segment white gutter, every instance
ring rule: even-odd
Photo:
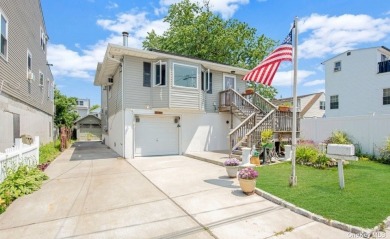
[[[122,93],[122,108],[123,118],[122,116],[123,124],[123,128],[124,126],[122,133],[123,139],[123,157],[126,158],[126,153],[125,155],[126,150],[125,137],[125,116],[124,99],[124,65],[124,56],[121,61],[121,75],[122,87],[121,85]]]

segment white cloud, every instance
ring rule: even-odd
[[[312,86],[321,85],[325,83],[325,80],[310,80],[312,81],[308,81],[304,83],[303,82],[303,86]]]
[[[301,33],[309,36],[301,38],[302,42],[299,46],[299,57],[304,58],[318,58],[326,56],[328,54],[337,54],[354,48],[358,46],[358,44],[367,43],[378,42],[386,38],[390,32],[390,18],[376,18],[366,15],[355,15],[347,14],[339,16],[330,16],[326,15],[312,14],[313,15],[301,19],[299,23],[299,27],[300,35]]]
[[[273,81],[272,86],[291,86],[293,83],[293,72],[292,70],[290,71],[285,71],[277,72],[275,76]],[[314,71],[298,70],[298,80],[297,78],[298,84],[303,81],[308,77],[316,73]]]
[[[240,5],[244,5],[249,3],[249,0],[210,0],[209,4],[210,8],[213,12],[220,13],[223,18],[227,19],[233,16],[234,14],[238,9]],[[160,5],[163,7],[167,7],[171,5],[182,1],[180,0],[160,0]],[[198,2],[202,4],[202,0],[191,0],[191,2]]]
[[[111,1],[109,1],[108,5],[105,7],[108,9],[114,9],[119,7],[120,6],[116,3]]]

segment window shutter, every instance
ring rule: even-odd
[[[144,62],[143,65],[143,86],[146,87],[151,87],[151,63],[147,62]]]
[[[210,77],[209,82],[210,86],[209,90],[207,92],[208,94],[212,94],[212,74],[210,71],[210,75],[209,73]]]
[[[204,88],[204,74],[207,74],[204,72],[202,72],[201,77],[201,89],[203,92]]]

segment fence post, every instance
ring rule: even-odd
[[[34,140],[35,146],[36,144],[35,157],[35,161],[36,159],[35,165],[38,165],[39,163],[39,151],[40,145],[39,136],[35,136]]]

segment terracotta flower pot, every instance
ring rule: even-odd
[[[253,156],[250,158],[250,163],[252,164],[256,164],[254,165],[258,166],[260,165],[260,162],[259,157]]]
[[[244,193],[250,195],[248,194],[253,194],[256,186],[256,179],[245,179],[239,178],[239,183],[241,188]]]
[[[254,93],[254,89],[252,88],[247,88],[245,91],[246,94],[253,94]]]
[[[237,177],[238,167],[239,166],[225,166],[226,170],[227,173],[230,178],[235,178]]]

